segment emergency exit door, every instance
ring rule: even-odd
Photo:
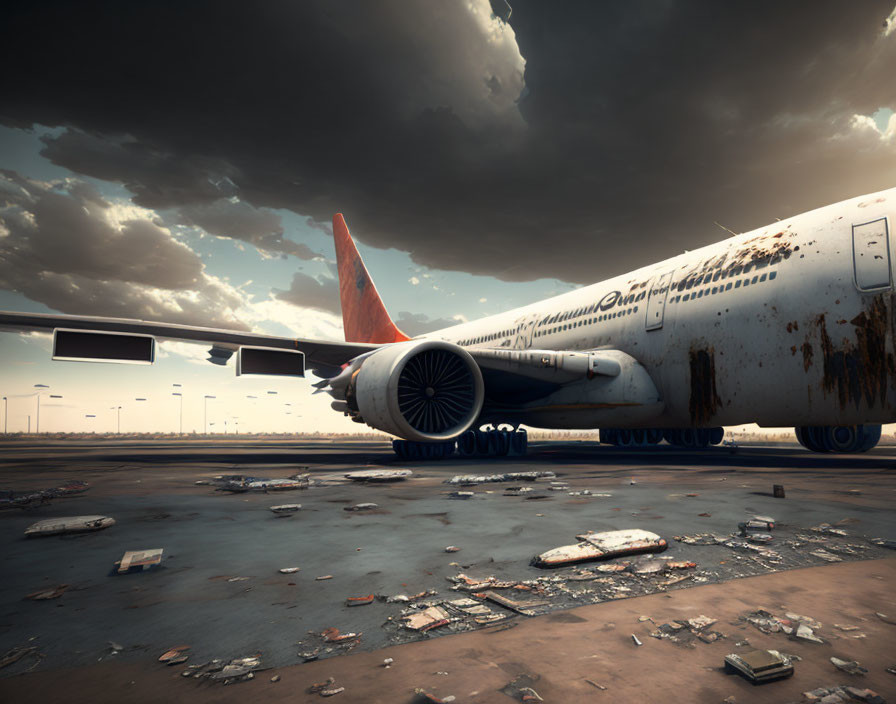
[[[858,225],[853,225],[853,252],[855,279],[856,286],[863,291],[869,291],[885,289],[891,287],[891,257],[887,218],[882,218]]]
[[[649,290],[645,323],[646,330],[655,330],[663,327],[665,308],[673,272],[669,272],[654,279]]]

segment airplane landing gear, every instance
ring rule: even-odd
[[[866,452],[872,448],[879,442],[881,435],[881,425],[856,425],[854,426],[803,426],[795,428],[796,437],[802,446],[814,452],[847,453],[855,453]]]
[[[664,439],[671,445],[678,447],[695,448],[704,448],[710,445],[717,445],[722,442],[724,435],[724,430],[721,426],[712,428],[656,429],[600,429],[600,442],[623,447],[645,447],[658,444]]]
[[[392,442],[394,452],[401,460],[435,460],[452,456],[456,451],[463,458],[482,457],[520,456],[526,455],[528,442],[526,429],[508,429],[492,428],[487,430],[470,430],[461,435],[456,441],[426,443],[397,439]]]

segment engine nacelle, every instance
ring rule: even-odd
[[[345,370],[349,375],[344,394],[349,414],[354,415],[372,427],[408,440],[427,442],[451,440],[469,429],[480,415],[484,399],[484,388],[481,371],[469,353],[455,344],[434,340],[419,340],[392,344],[368,354]]]

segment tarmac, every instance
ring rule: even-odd
[[[475,627],[463,620],[421,636],[398,625],[406,604],[387,603],[384,598],[362,607],[345,606],[348,596],[432,593],[425,598],[433,602],[464,597],[446,578],[459,574],[531,582],[540,578],[550,594],[544,614],[530,619],[506,612],[508,626],[554,623],[571,608],[608,609],[686,591],[692,594],[737,580],[741,593],[752,579],[769,579],[784,571],[812,568],[812,592],[826,593],[825,574],[848,575],[884,560],[870,571],[891,577],[894,553],[871,539],[896,541],[896,452],[889,446],[856,456],[814,455],[794,446],[714,448],[698,452],[661,447],[626,451],[589,443],[532,443],[527,457],[399,463],[384,442],[270,442],[223,440],[209,441],[0,443],[0,490],[50,487],[73,478],[91,483],[89,492],[31,509],[0,511],[0,548],[5,559],[0,589],[0,650],[34,645],[42,657],[24,659],[0,670],[0,692],[39,675],[98,665],[141,669],[175,644],[190,644],[191,663],[261,653],[264,666],[317,672],[330,659],[372,658],[387,646],[430,647],[438,640],[442,659],[473,633],[450,635]],[[537,553],[574,542],[577,533],[639,527],[662,535],[670,544],[665,556],[698,563],[683,581],[664,588],[659,579],[619,574],[604,582],[565,582],[572,570],[542,570],[528,564]],[[504,488],[521,482],[475,485],[470,500],[451,499],[446,479],[458,474],[485,474],[550,470],[569,490],[548,492],[549,478],[526,484],[547,497],[539,500],[504,495]],[[738,523],[758,514],[775,517],[774,559],[751,549],[677,542],[675,536],[736,533]],[[313,486],[298,492],[231,494],[197,483],[223,473],[283,478],[308,472]],[[25,539],[23,532],[29,524],[48,517],[89,514],[112,515],[117,524],[97,533]],[[144,573],[113,576],[114,563],[125,551],[164,548],[162,568]],[[347,471],[372,467],[409,468],[415,475],[403,482],[379,485],[347,483],[341,477]],[[330,627],[363,634],[353,647],[327,645],[318,634]],[[59,599],[24,601],[25,594],[60,584],[70,585]],[[286,519],[272,514],[271,504],[302,503],[302,510]],[[893,650],[895,627],[878,632],[880,648]],[[373,512],[349,512],[342,509],[362,501],[379,504]],[[835,554],[837,565],[811,555],[818,547]],[[759,588],[753,604],[779,606]],[[809,530],[830,523],[846,536]],[[876,690],[894,686],[896,677],[885,673]],[[772,484],[783,484],[787,498],[773,497]],[[294,565],[301,571],[285,575],[277,570]],[[320,662],[300,664],[312,652]]]

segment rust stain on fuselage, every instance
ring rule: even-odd
[[[692,424],[696,427],[700,427],[708,425],[721,403],[716,387],[714,347],[707,348],[691,348],[689,355],[690,369],[690,390],[689,411]]]
[[[887,350],[888,318],[888,308],[884,295],[879,295],[872,298],[867,308],[849,321],[855,332],[855,341],[844,338],[838,346],[829,335],[824,314],[818,316],[816,320],[823,359],[823,387],[826,394],[836,393],[840,407],[844,408],[851,403],[859,408],[863,400],[869,408],[887,405],[888,390],[896,384],[896,360],[893,353]]]

